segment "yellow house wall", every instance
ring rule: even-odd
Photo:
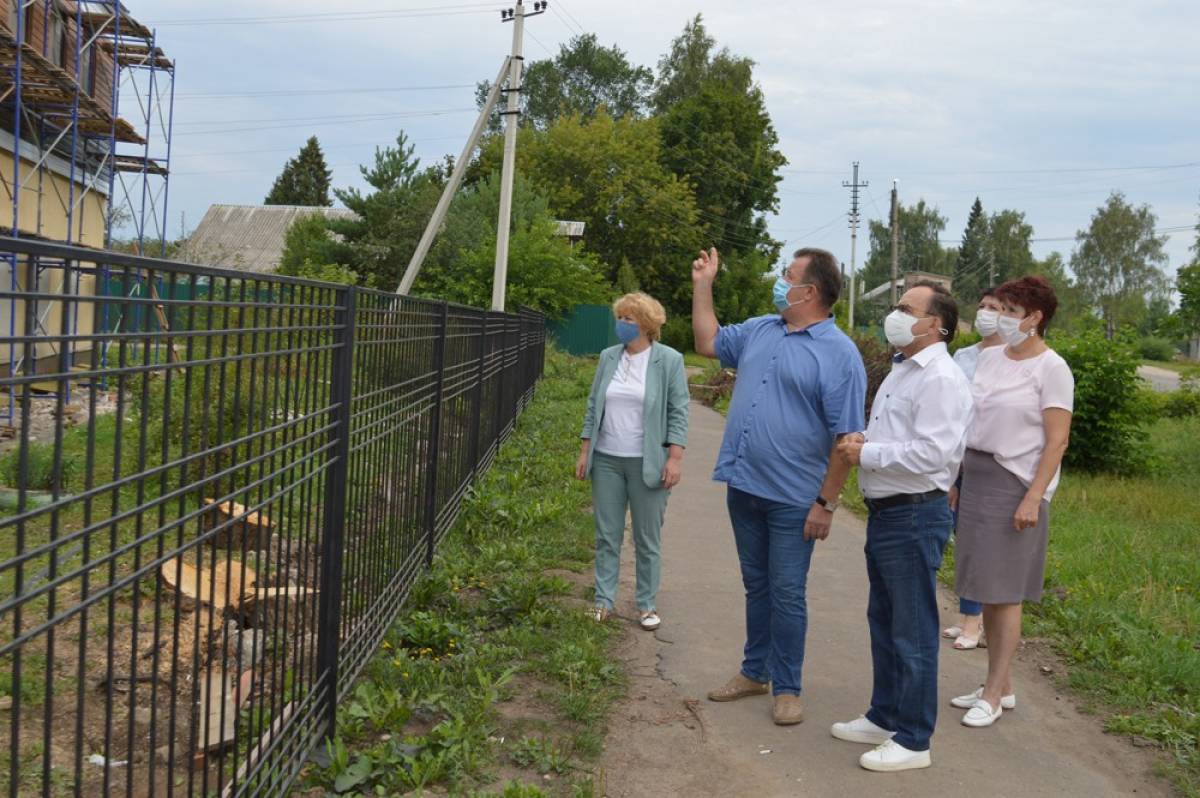
[[[33,163],[21,158],[22,181],[30,177],[20,194],[18,225],[21,232],[57,241],[67,240],[67,214],[70,180],[48,169],[32,177]],[[69,273],[59,268],[43,269],[35,288],[28,264],[22,259],[17,263],[15,275],[11,261],[0,259],[0,284],[6,292],[16,285],[18,291],[60,294],[69,289],[70,294],[86,297],[95,297],[96,277],[89,274],[70,273],[70,285],[64,285]],[[66,304],[56,301],[37,302],[34,330],[38,335],[60,335],[64,333],[63,313],[71,314],[65,332],[94,333],[95,305],[93,301]],[[104,195],[91,191],[75,210],[73,243],[99,248],[104,245],[104,224],[107,202]],[[18,300],[0,299],[0,336],[24,335],[26,327],[26,303]],[[33,351],[39,373],[57,372],[65,366],[61,342],[38,342]],[[23,345],[10,346],[0,342],[0,374],[8,374],[15,360],[23,360],[26,353]],[[0,173],[11,197],[12,190],[13,154],[0,149]],[[71,347],[75,365],[90,363],[92,342],[82,342]],[[0,218],[0,231],[11,234],[10,216]],[[82,185],[76,184],[75,202],[79,201]],[[28,373],[32,370],[23,363],[18,371]],[[11,214],[11,206],[0,205],[4,213]]]

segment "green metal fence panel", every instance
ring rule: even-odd
[[[618,342],[615,336],[614,319],[611,307],[607,305],[581,304],[577,306],[563,319],[549,325],[549,330],[557,346],[573,355],[582,355],[595,354]]]

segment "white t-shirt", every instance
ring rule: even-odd
[[[1004,345],[981,350],[972,385],[975,413],[966,439],[970,448],[993,454],[998,463],[1016,476],[1027,486],[1033,482],[1045,445],[1045,434],[1042,410],[1059,407],[1073,413],[1074,378],[1068,365],[1061,356],[1049,349],[1034,358],[1013,361]],[[1047,501],[1051,499],[1059,481],[1061,467],[1055,474],[1043,496]]]
[[[644,434],[644,405],[647,373],[651,347],[633,355],[623,350],[606,392],[604,414],[595,446],[596,451],[615,457],[642,457]]]

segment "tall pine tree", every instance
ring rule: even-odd
[[[988,220],[983,211],[981,200],[977,196],[972,207],[959,249],[953,276],[953,292],[960,302],[960,306],[965,309],[974,306],[983,290],[988,286],[989,278],[988,251]]]
[[[265,205],[331,206],[332,202],[330,196],[330,183],[332,174],[326,163],[317,138],[312,135],[301,149],[296,157],[288,160],[264,201]]]

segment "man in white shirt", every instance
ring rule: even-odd
[[[848,462],[859,467],[860,484],[869,512],[866,553],[870,590],[868,613],[875,682],[869,712],[850,722],[833,724],[832,734],[839,739],[878,746],[860,757],[861,766],[870,770],[890,772],[930,766],[930,739],[936,722],[939,633],[936,573],[953,524],[947,497],[964,454],[966,430],[973,409],[969,383],[946,349],[959,322],[956,304],[946,289],[937,283],[920,282],[904,294],[883,325],[890,343],[899,350],[896,362],[874,398],[866,433],[843,441],[837,452]]]

